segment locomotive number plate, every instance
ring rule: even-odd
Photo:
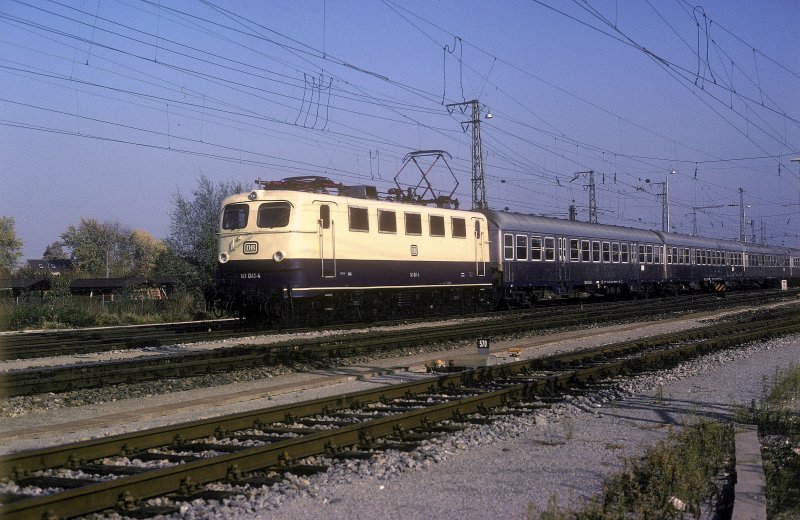
[[[246,254],[257,254],[258,252],[258,242],[252,241],[247,241],[249,242],[244,242],[243,247],[243,253]]]

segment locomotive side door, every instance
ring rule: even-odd
[[[474,219],[475,250],[476,276],[481,277],[485,276],[485,263],[486,261],[484,253],[484,233],[482,229],[481,222],[479,219]]]
[[[335,237],[335,223],[331,215],[331,208],[330,204],[320,203],[318,207],[319,208],[318,219],[319,253],[321,273],[321,277],[326,278],[336,278],[336,260]]]

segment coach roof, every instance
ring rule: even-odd
[[[489,220],[503,231],[516,232],[536,233],[557,236],[638,242],[661,243],[661,239],[655,232],[633,228],[600,224],[592,224],[584,222],[553,218],[490,210],[483,211]]]

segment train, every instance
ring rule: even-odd
[[[501,211],[458,209],[458,203],[446,197],[423,204],[396,188],[380,197],[375,186],[338,184],[325,177],[292,177],[278,181],[256,181],[259,188],[224,199],[219,222],[217,276],[207,298],[210,309],[239,316],[293,322],[312,319],[371,319],[437,312],[451,312],[510,307],[533,307],[540,301],[564,298],[647,296],[695,290],[712,290],[769,285],[800,276],[800,249],[772,246]]]

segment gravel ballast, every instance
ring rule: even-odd
[[[665,437],[670,427],[703,417],[731,421],[735,407],[760,397],[765,379],[800,359],[800,335],[703,357],[663,373],[642,376],[619,383],[592,396],[572,397],[567,403],[530,416],[506,419],[489,426],[482,426],[424,444],[412,453],[389,452],[375,456],[373,460],[339,463],[324,474],[310,477],[295,477],[271,488],[245,489],[243,496],[224,501],[186,505],[175,518],[280,518],[284,519],[331,518],[369,519],[378,518],[426,519],[435,518],[522,518],[546,505],[551,496],[564,505],[600,491],[603,478],[623,467],[625,458],[635,456]]]

